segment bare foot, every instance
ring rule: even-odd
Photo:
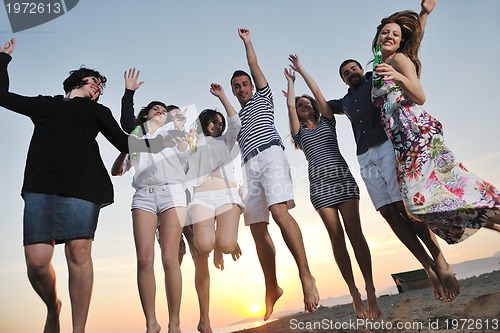
[[[316,310],[319,303],[319,294],[316,286],[315,279],[314,277],[310,276],[310,278],[301,279],[302,283],[302,286],[304,297],[305,310],[308,312],[311,312]]]
[[[353,306],[356,317],[356,318],[361,319],[367,319],[367,312],[364,304],[361,298],[361,294],[357,291],[351,293],[351,295],[353,302]]]
[[[150,325],[147,325],[147,328],[146,333],[159,333],[161,331],[161,327],[157,321],[156,321]]]
[[[203,333],[213,333],[212,329],[210,325],[210,322],[207,323],[203,322],[200,321],[197,326],[197,328],[198,332]]]
[[[375,293],[370,292],[369,294],[367,291],[367,299],[368,311],[367,316],[368,314],[368,319],[373,320],[377,320],[381,315],[381,310],[378,302]]]
[[[283,290],[279,287],[277,285],[276,289],[270,290],[266,290],[266,295],[265,299],[266,307],[266,311],[264,317],[264,321],[268,320],[271,315],[273,311],[274,306],[276,302],[281,296],[283,294]]]
[[[440,264],[436,263],[436,270],[440,280],[444,288],[445,300],[449,302],[453,301],[460,293],[460,286],[458,281],[451,267],[448,263]]]
[[[60,300],[57,300],[55,306],[47,309],[47,315],[43,333],[59,333],[60,331],[60,326],[59,315],[61,310],[62,304]]]
[[[170,325],[169,323],[168,332],[169,333],[181,333],[181,331],[180,326]]]
[[[241,257],[242,253],[241,249],[238,243],[237,243],[235,247],[231,253],[231,254],[233,261],[235,261],[239,259]]]
[[[213,256],[213,262],[216,268],[221,269],[219,270],[224,270],[224,262],[223,255],[220,249],[216,246],[214,249]]]
[[[437,274],[433,268],[426,269],[424,268],[425,269],[432,288],[432,292],[435,299],[439,301],[444,301],[445,299],[445,293],[443,285]]]

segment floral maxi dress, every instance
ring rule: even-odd
[[[383,87],[372,89],[372,100],[381,110],[381,118],[385,130],[394,145],[399,183],[404,204],[409,216],[416,221],[426,222],[433,232],[450,244],[461,242],[477,231],[490,217],[500,213],[500,193],[493,185],[470,172],[460,163],[456,161],[454,155],[444,143],[441,123],[429,114],[419,105],[410,100],[395,82],[385,81]]]

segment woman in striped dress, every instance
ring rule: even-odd
[[[303,151],[308,162],[308,173],[310,185],[310,197],[311,201],[324,223],[330,238],[335,259],[352,297],[354,309],[357,318],[368,319],[379,319],[381,312],[376,297],[372,274],[371,255],[366,241],[362,232],[359,211],[359,189],[354,178],[351,173],[346,162],[339,151],[335,128],[336,122],[332,112],[316,83],[301,66],[298,57],[290,54],[291,70],[285,67],[284,73],[288,83],[287,100],[288,111],[293,142],[296,148]],[[354,250],[356,258],[365,281],[368,308],[364,305],[355,283],[349,255],[347,249],[340,214],[344,223],[345,230]],[[306,95],[295,97],[294,89],[295,71],[298,72],[304,79],[316,99]]]

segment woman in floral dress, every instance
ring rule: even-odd
[[[381,109],[381,116],[384,127],[394,146],[398,173],[398,179],[406,209],[413,219],[428,223],[431,230],[450,244],[458,243],[474,233],[482,226],[500,224],[500,192],[491,184],[466,169],[462,164],[456,161],[454,155],[444,143],[441,123],[422,108],[425,101],[425,95],[419,80],[421,64],[417,57],[422,35],[418,14],[411,11],[402,11],[383,19],[378,27],[372,46],[375,52],[376,45],[380,45],[383,63],[375,65],[374,72],[384,80],[381,86],[374,85],[372,92],[372,99]]]

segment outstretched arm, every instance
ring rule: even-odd
[[[284,93],[287,99],[287,105],[289,121],[291,133],[292,135],[296,135],[300,129],[300,124],[296,110],[295,97],[294,86],[295,76],[294,71],[286,68],[284,70],[284,74],[287,81],[287,91]]]
[[[241,39],[243,40],[246,52],[246,56],[247,60],[253,80],[257,89],[262,89],[266,87],[268,83],[264,75],[259,66],[257,59],[250,36],[250,30],[246,28],[238,28],[238,33]]]
[[[290,67],[301,75],[304,79],[307,85],[311,91],[315,99],[318,106],[319,111],[323,117],[329,119],[333,119],[333,114],[330,108],[319,87],[313,79],[304,68],[300,65],[299,57],[295,54],[291,54],[288,58],[291,63]]]
[[[422,31],[424,31],[428,18],[429,14],[433,11],[436,5],[437,1],[438,0],[422,0],[421,3],[421,10],[419,15],[420,19],[420,23]]]
[[[211,93],[219,99],[227,113],[228,117],[232,117],[236,115],[236,111],[235,110],[227,98],[221,84],[211,83],[210,90]]]

